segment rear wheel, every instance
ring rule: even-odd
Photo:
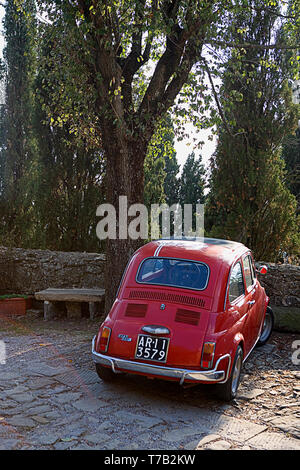
[[[269,339],[271,335],[273,329],[274,321],[274,315],[272,309],[268,306],[266,310],[266,312],[263,326],[260,337],[257,343],[257,346],[261,346],[265,344]]]
[[[242,346],[238,346],[236,352],[230,376],[228,380],[223,384],[217,384],[217,394],[219,398],[225,401],[230,401],[236,397],[240,379],[243,361],[243,351],[241,347]]]
[[[96,370],[96,371],[100,379],[106,382],[110,382],[116,380],[117,376],[117,374],[116,374],[109,368],[104,367],[97,363],[95,364]]]

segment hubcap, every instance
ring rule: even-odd
[[[269,335],[272,327],[272,323],[270,314],[267,311],[265,317],[265,318],[262,331],[260,338],[261,341],[265,341],[266,339]]]
[[[232,388],[232,393],[235,394],[237,390],[238,386],[242,363],[242,356],[240,352],[235,363],[234,370],[233,369]]]

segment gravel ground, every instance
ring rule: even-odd
[[[63,319],[45,322],[39,313],[33,311],[24,317],[12,318],[0,318],[0,341],[5,344],[6,360],[2,365],[0,356],[0,449],[66,449],[86,448],[181,449],[244,449],[268,449],[268,444],[257,439],[257,435],[273,437],[273,448],[300,448],[300,380],[299,364],[300,360],[300,335],[277,332],[273,332],[268,344],[253,351],[245,364],[237,398],[230,403],[223,403],[217,400],[211,392],[211,387],[202,385],[183,387],[173,383],[133,376],[122,377],[116,384],[105,384],[96,376],[91,356],[91,340],[98,330],[99,320],[84,318],[77,320]],[[198,426],[192,440],[191,432],[195,407],[209,424],[207,430]],[[230,435],[231,430],[246,422],[256,430],[251,437],[240,439],[237,432]],[[229,427],[228,434],[216,431],[215,419],[222,419],[221,430]],[[140,416],[142,432],[138,433],[133,416]],[[162,408],[166,411],[163,418],[154,412]],[[87,401],[91,394],[97,398],[98,402]],[[38,432],[43,433],[44,441],[37,438]],[[101,409],[102,419],[94,413]],[[63,437],[58,438],[58,425]],[[169,435],[161,440],[167,429]],[[185,433],[181,430],[180,419],[184,427]],[[124,419],[124,430],[119,424]],[[12,432],[8,439],[7,433],[8,429]],[[146,440],[145,433],[151,429]]]

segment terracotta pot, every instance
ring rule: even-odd
[[[26,314],[26,310],[28,307],[28,301],[32,299],[20,298],[17,297],[15,298],[0,299],[0,316],[1,314],[8,315],[24,315]]]

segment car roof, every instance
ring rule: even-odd
[[[183,259],[188,259],[196,261],[209,262],[209,261],[230,264],[242,254],[249,250],[246,246],[238,242],[227,240],[203,237],[193,238],[189,238],[184,238],[179,239],[171,238],[164,238],[152,241],[140,248],[138,251],[146,257],[171,257]]]

